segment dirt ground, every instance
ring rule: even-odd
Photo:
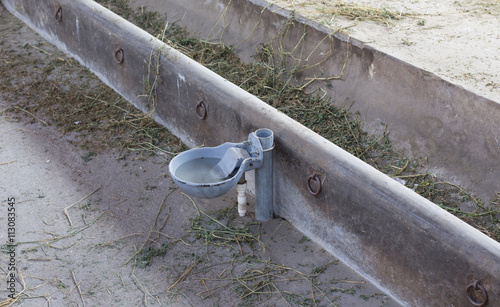
[[[0,306],[248,306],[327,305],[342,306],[398,306],[397,303],[304,236],[285,220],[279,219],[257,224],[251,215],[253,200],[249,200],[249,216],[242,218],[235,216],[235,192],[214,200],[191,199],[176,189],[167,172],[168,157],[163,153],[110,145],[99,150],[91,146],[94,137],[103,140],[119,140],[125,137],[110,131],[90,134],[79,128],[85,118],[73,118],[65,124],[54,121],[67,106],[76,105],[63,119],[79,112],[76,101],[58,96],[59,104],[44,108],[36,108],[56,87],[60,92],[77,91],[99,95],[103,85],[76,63],[49,44],[3,9],[0,4],[0,238],[2,245],[0,268],[8,281],[12,272],[16,282],[0,286]],[[15,225],[9,225],[9,210],[15,208]],[[16,245],[4,244],[11,237]],[[9,300],[12,287],[15,295]]]
[[[378,49],[404,61],[434,73],[444,79],[500,103],[500,0],[466,0],[462,1],[448,0],[356,0],[342,1],[332,0],[328,1],[318,0],[268,0],[306,17],[332,27],[334,29],[341,27],[350,27],[347,31],[354,37]],[[373,17],[378,9],[383,13],[384,9],[401,17],[400,21],[389,17],[382,21],[374,22]],[[362,16],[364,12],[368,17],[359,17],[357,21],[340,16],[340,11],[347,15]],[[334,7],[338,3],[342,7]]]

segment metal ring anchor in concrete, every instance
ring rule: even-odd
[[[322,187],[321,179],[320,178],[318,174],[312,174],[314,175],[310,175],[307,180],[307,187],[309,192],[314,196],[316,196],[320,194]],[[316,186],[317,187],[312,187],[310,184],[314,182]]]
[[[481,280],[477,280],[467,286],[466,291],[467,296],[472,305],[480,307],[486,306],[488,302],[488,296],[486,290],[482,284]],[[480,291],[482,295],[482,301],[477,301],[473,294],[472,293],[471,289],[472,290]]]
[[[115,59],[118,64],[122,64],[124,61],[124,52],[122,48],[118,48],[115,52],[114,55]]]
[[[199,118],[203,120],[204,119],[206,119],[207,115],[208,112],[206,103],[202,100],[200,101],[199,101],[195,108],[195,112],[198,117]]]
[[[61,22],[62,20],[63,15],[62,14],[62,7],[59,6],[57,10],[55,15],[55,19],[57,22]]]

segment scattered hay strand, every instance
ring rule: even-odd
[[[11,160],[11,161],[0,163],[0,167],[2,165],[10,165],[10,164],[15,162],[18,160]]]
[[[69,206],[65,207],[63,211],[67,218],[69,222],[71,228],[72,226],[72,222],[69,215],[68,210],[82,201],[86,199],[94,194],[102,188],[102,186],[100,186],[100,187],[93,191],[93,192],[86,196]]]
[[[126,235],[111,241],[104,243],[98,246],[100,247],[104,247],[112,244],[123,239],[128,238],[133,236],[142,235],[141,233],[131,233],[133,234]]]
[[[233,274],[220,278],[202,278],[207,289],[197,294],[202,295],[204,299],[213,295],[218,291],[229,286],[234,286],[233,290],[242,300],[247,299],[251,302],[262,296],[269,298],[274,294],[278,294],[285,302],[288,306],[291,302],[298,305],[314,305],[313,302],[318,302],[319,298],[325,298],[328,304],[334,305],[333,301],[328,298],[325,291],[319,287],[320,283],[317,282],[316,277],[322,272],[311,274],[307,274],[287,266],[280,265],[267,261],[256,260],[254,266],[258,263],[263,265],[262,267],[246,270],[242,273],[238,275]],[[292,292],[280,289],[276,282],[299,282],[301,281],[306,282],[311,289],[311,296],[307,297],[302,294]],[[205,282],[224,282],[223,284],[210,288]],[[364,283],[362,282],[352,281],[352,283]]]
[[[80,282],[77,282],[77,280],[73,271],[71,271],[72,278],[75,284],[76,289],[77,289],[81,299],[83,306],[85,306],[85,302],[82,294],[80,286]]]
[[[28,114],[34,118],[47,126],[49,125],[49,124],[32,113],[24,109],[17,106],[15,106],[13,107],[24,112]]]
[[[89,223],[83,227],[70,233],[70,234],[50,239],[41,240],[33,241],[25,241],[15,242],[16,246],[28,244],[51,245],[49,244],[57,242],[66,238],[73,237],[77,234],[83,232],[97,222],[106,212],[102,212],[102,213]]]
[[[191,229],[196,238],[204,240],[206,244],[211,243],[215,245],[228,246],[234,248],[231,244],[236,242],[241,253],[240,241],[250,243],[256,241],[259,245],[264,246],[262,242],[250,232],[248,228],[237,228],[228,226],[201,210],[199,208],[190,196],[182,192],[181,194],[188,198],[197,210],[198,216],[199,217],[191,219]],[[208,224],[216,225],[214,227],[208,227],[204,224],[202,222],[204,218],[208,219]]]
[[[12,306],[17,303],[21,303],[25,299],[33,299],[42,298],[46,300],[44,307],[46,303],[50,307],[50,298],[52,297],[47,297],[47,295],[30,295],[27,291],[32,291],[42,286],[43,284],[29,288],[27,286],[22,273],[16,268],[17,275],[16,277],[17,281],[21,284],[22,288],[19,292],[15,294],[13,298],[9,298],[0,302],[0,307],[8,307]]]
[[[167,290],[168,291],[169,291],[173,288],[187,276],[195,266],[196,264],[196,262],[195,262],[184,271],[184,272],[177,281],[172,284]]]
[[[165,207],[167,198],[177,189],[175,188],[174,188],[166,194],[161,203],[155,217],[155,220],[149,231],[147,236],[145,240],[141,246],[124,264],[128,264],[131,260],[136,258],[143,250],[147,243],[150,242],[151,235],[154,233],[158,233],[159,232],[154,229],[157,227],[157,223],[159,218],[159,216],[164,208]],[[167,221],[168,219],[168,215],[166,219]]]
[[[134,265],[132,271],[132,276],[134,280],[134,282],[138,284],[139,289],[143,292],[144,296],[143,297],[143,301],[145,306],[149,306],[148,297],[149,296],[155,300],[159,303],[160,303],[158,299],[150,294],[149,292],[143,284],[137,277],[135,273],[136,265]],[[124,286],[124,284],[122,279],[122,283]],[[121,280],[121,275],[120,278]]]

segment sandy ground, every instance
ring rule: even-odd
[[[462,1],[446,0],[351,0],[347,1],[327,0],[268,0],[268,2],[277,4],[322,24],[330,26],[334,29],[352,26],[347,30],[352,36],[384,52],[411,64],[436,74],[442,78],[478,94],[500,103],[500,0],[466,0]],[[333,5],[339,3],[348,3],[363,8],[387,9],[392,12],[413,14],[399,20],[384,24],[367,21],[358,22],[337,16],[331,13]]]
[[[176,189],[169,177],[164,157],[140,151],[123,153],[121,148],[108,148],[92,155],[87,149],[77,146],[74,140],[84,136],[77,133],[63,134],[47,113],[25,114],[11,110],[27,100],[36,105],[43,93],[44,87],[31,87],[32,77],[12,79],[0,76],[0,88],[15,87],[26,94],[16,97],[7,91],[0,91],[0,238],[4,252],[0,253],[0,271],[9,279],[9,268],[15,267],[14,275],[15,283],[6,288],[5,280],[0,288],[0,306],[9,306],[10,288],[14,289],[17,306],[231,306],[242,305],[283,306],[296,304],[354,306],[394,306],[398,304],[301,234],[286,221],[279,219],[260,224],[255,222],[251,213],[245,218],[234,217],[235,193],[211,201],[189,198]],[[66,65],[70,60],[0,7],[0,69],[18,61],[33,61],[24,71],[13,72],[21,76],[30,71],[30,76],[46,73],[48,79],[57,81],[61,88],[72,84],[75,90],[91,85],[78,73],[82,68],[76,65]],[[220,226],[203,212],[229,226],[232,232],[248,228],[247,241],[240,237],[238,242],[205,237]],[[15,223],[13,231],[8,230],[8,209],[15,207]],[[61,66],[47,68],[54,58],[61,58]],[[10,237],[18,244],[14,248],[4,244]],[[133,257],[143,247],[140,257]]]

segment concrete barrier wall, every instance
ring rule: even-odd
[[[141,97],[144,91],[144,80],[153,77],[146,75],[148,64],[158,63],[159,74],[155,118],[191,146],[202,144],[212,146],[228,141],[245,140],[248,133],[262,127],[270,128],[275,132],[276,144],[274,152],[275,212],[289,221],[332,253],[403,304],[415,306],[469,306],[465,290],[472,281],[481,280],[492,302],[500,301],[500,244],[383,174],[219,76],[198,64],[102,7],[88,0],[1,0],[7,9],[33,28],[49,41],[80,61],[109,85],[139,108],[148,109]],[[321,179],[322,189],[319,195],[313,196],[306,187],[307,178],[314,173]],[[201,100],[207,105],[207,117],[201,120],[194,111]]]
[[[187,0],[183,1],[169,0],[131,0],[137,6],[146,6],[165,15],[172,22],[176,22],[202,38],[237,46],[236,51],[243,59],[250,61],[253,54],[264,44],[271,44],[278,53],[277,62],[285,61],[289,70],[322,63],[295,75],[302,83],[306,78],[340,76],[346,60],[347,41],[349,43],[348,60],[341,79],[322,82],[315,82],[312,86],[320,86],[332,96],[336,105],[350,107],[352,111],[359,111],[368,131],[380,131],[381,123],[385,123],[395,146],[414,157],[428,157],[430,171],[448,181],[469,189],[478,196],[486,200],[495,199],[495,192],[500,192],[500,121],[500,103],[484,98],[439,78],[435,75],[401,61],[362,43],[341,33],[336,33],[324,39],[332,31],[261,0],[213,0],[207,1]]]

